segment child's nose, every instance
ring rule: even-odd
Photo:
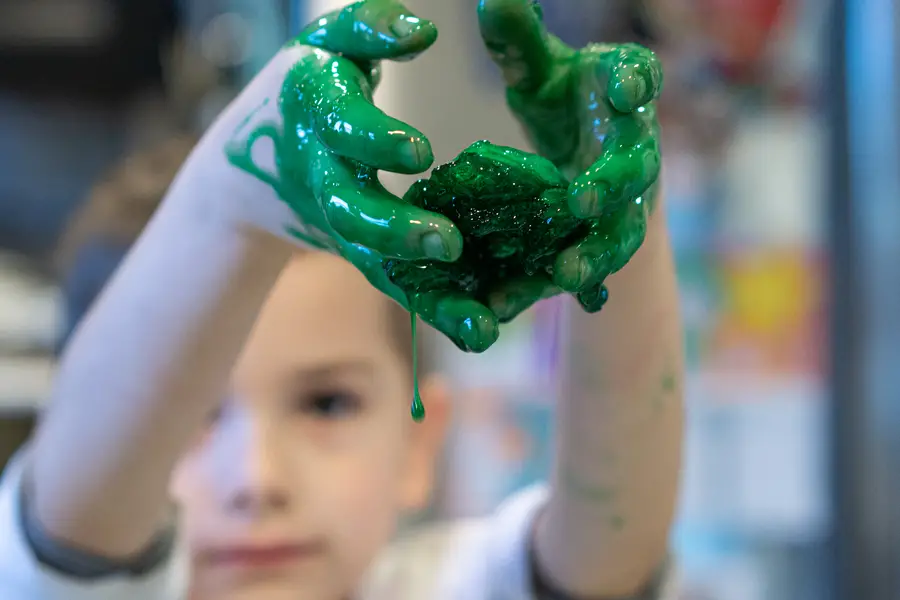
[[[286,510],[288,506],[288,499],[286,494],[274,487],[248,486],[237,487],[227,500],[227,509],[232,512],[247,515],[263,515],[269,513],[281,512]]]
[[[222,468],[229,474],[222,479],[227,482],[222,491],[224,504],[227,510],[245,515],[258,517],[266,514],[287,510],[291,499],[286,485],[288,478],[284,471],[283,457],[279,447],[279,443],[264,420],[247,418],[240,423],[236,423],[231,432],[232,442],[232,452],[225,452]]]

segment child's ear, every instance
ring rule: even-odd
[[[406,465],[402,503],[405,510],[420,510],[426,508],[431,498],[437,474],[438,463],[441,456],[450,422],[450,392],[447,380],[439,375],[430,375],[420,380],[420,392],[426,412],[423,422],[410,422],[411,429],[409,455]]]

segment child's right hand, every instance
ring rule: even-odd
[[[359,244],[386,256],[454,260],[460,255],[462,239],[454,225],[445,218],[405,204],[382,187],[377,178],[377,169],[416,174],[427,169],[433,160],[429,142],[418,130],[384,114],[371,103],[381,59],[411,59],[429,47],[438,35],[433,23],[416,18],[394,0],[364,0],[317,20],[276,55],[223,114],[201,144],[202,151],[228,158],[235,180],[245,180],[246,185],[230,190],[236,197],[244,188],[256,192],[242,200],[240,217],[277,235],[290,235],[302,245],[338,252],[341,243]]]
[[[292,239],[301,245],[338,253],[358,267],[375,287],[408,308],[405,294],[387,280],[381,265],[383,257],[455,261],[462,253],[462,236],[453,223],[444,216],[409,205],[387,191],[377,179],[378,169],[407,174],[424,172],[434,162],[430,144],[420,131],[387,115],[373,105],[372,96],[380,75],[379,60],[410,60],[429,47],[438,35],[433,23],[416,17],[395,0],[363,0],[315,21],[276,56],[225,111],[207,133],[189,163],[208,175],[203,181],[219,180],[223,191],[207,203],[226,203],[224,210],[230,221]],[[479,306],[438,300],[422,318],[465,347],[484,349],[496,340],[496,325]],[[221,214],[223,208],[207,205]]]

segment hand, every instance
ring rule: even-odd
[[[648,214],[653,210],[656,183],[660,170],[659,130],[654,102],[661,90],[662,74],[659,62],[651,51],[635,44],[617,45],[591,44],[579,50],[572,49],[546,31],[539,4],[533,0],[480,0],[478,9],[479,23],[484,42],[507,82],[507,103],[524,127],[536,150],[555,164],[569,178],[568,205],[575,215],[592,221],[591,233],[557,256],[551,281],[537,277],[516,281],[496,293],[490,307],[505,322],[540,299],[561,290],[575,294],[582,307],[590,313],[600,309],[606,300],[605,278],[623,267],[643,242]]]
[[[419,19],[394,0],[363,0],[315,21],[265,67],[208,133],[202,145],[221,143],[230,165],[242,171],[241,181],[229,181],[229,196],[241,196],[240,220],[277,235],[287,235],[302,245],[337,253],[353,263],[375,287],[408,308],[406,294],[389,282],[381,265],[385,257],[454,261],[462,252],[462,235],[448,218],[411,206],[390,193],[378,182],[378,169],[409,174],[425,171],[434,161],[430,145],[422,132],[385,114],[373,105],[373,91],[380,77],[379,60],[409,60],[428,48],[435,40],[438,32],[431,22]],[[489,345],[497,335],[488,331],[488,341],[479,342],[480,332],[466,304],[442,302],[436,297],[422,313],[423,318],[459,343]],[[261,153],[270,143],[273,155],[263,167]]]

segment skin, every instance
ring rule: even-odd
[[[482,352],[499,338],[498,322],[507,322],[538,300],[563,291],[573,293],[586,311],[597,312],[607,300],[604,278],[622,268],[644,240],[646,228],[660,166],[655,101],[662,87],[661,67],[653,52],[636,45],[616,46],[595,44],[575,51],[544,30],[539,4],[520,0],[485,0],[479,6],[479,23],[488,50],[501,67],[508,86],[509,106],[522,122],[537,149],[571,179],[568,202],[571,213],[590,221],[590,232],[559,256],[551,273],[496,282],[486,306],[475,298],[456,293],[402,290],[389,281],[382,268],[385,257],[455,261],[462,253],[463,236],[446,217],[411,206],[387,192],[378,180],[377,169],[413,174],[429,168],[434,157],[423,133],[384,114],[372,104],[372,93],[380,78],[378,59],[410,60],[429,47],[438,35],[433,23],[415,18],[392,0],[366,0],[329,14],[310,25],[291,45],[328,50],[308,52],[288,70],[277,102],[279,117],[261,121],[252,115],[238,127],[225,149],[230,162],[271,187],[298,219],[286,232],[309,246],[337,252],[360,269],[373,285],[447,335],[462,350]],[[252,150],[261,138],[270,141],[274,152],[274,169],[257,166]]]
[[[423,379],[422,390],[430,409],[427,421],[419,426],[409,418],[408,402],[412,392],[410,366],[401,356],[387,324],[388,302],[349,264],[320,252],[293,260],[281,276],[267,301],[233,371],[231,391],[224,405],[178,465],[172,484],[172,494],[182,508],[184,530],[192,555],[192,600],[294,600],[349,597],[352,587],[393,534],[400,513],[422,508],[430,494],[435,462],[447,421],[446,387],[436,376]],[[234,545],[262,545],[300,542],[311,547],[307,555],[271,568],[241,568],[215,560],[217,550]]]
[[[372,94],[380,78],[380,59],[410,60],[429,47],[438,35],[433,23],[416,17],[393,0],[366,0],[319,18],[288,45],[305,51],[286,72],[278,97],[267,97],[235,130],[224,148],[229,162],[272,189],[296,217],[284,232],[308,246],[337,253],[356,266],[374,286],[407,308],[414,308],[423,319],[452,339],[459,347],[482,352],[498,339],[497,323],[472,299],[433,294],[416,298],[415,307],[410,306],[411,297],[388,280],[381,265],[386,257],[453,261],[462,253],[462,235],[446,217],[408,205],[387,191],[378,180],[378,170],[409,174],[422,172],[432,165],[433,156],[429,142],[419,130],[386,115],[372,104]],[[274,164],[260,167],[252,151],[262,140],[272,145]]]
[[[657,207],[656,181],[660,171],[659,134],[654,103],[661,90],[662,77],[658,61],[649,50],[633,45],[616,46],[593,44],[577,50],[563,44],[543,27],[538,4],[527,0],[479,0],[479,29],[507,84],[507,101],[537,150],[570,178],[568,204],[574,214],[596,221],[590,234],[559,254],[551,279],[531,278],[497,291],[492,309],[514,315],[541,297],[563,290],[574,294],[583,310],[569,313],[562,397],[557,413],[557,447],[550,499],[534,530],[534,545],[540,567],[556,587],[577,597],[627,597],[640,591],[665,558],[677,494],[681,460],[683,350],[674,266],[664,215]]]
[[[312,79],[323,73],[309,58],[312,54],[343,73],[348,68],[337,55],[297,43],[282,49],[215,121],[197,144],[144,233],[72,338],[60,362],[48,410],[36,432],[29,475],[35,515],[51,535],[74,546],[113,558],[131,557],[154,538],[167,514],[167,490],[172,469],[228,390],[229,375],[266,297],[296,248],[297,239],[289,232],[309,229],[304,215],[324,213],[324,201],[334,197],[335,188],[294,180],[297,194],[286,201],[267,179],[234,166],[230,150],[242,132],[285,126],[278,100],[290,75],[302,64]],[[407,57],[425,49],[433,39],[430,22],[417,20],[397,2],[373,2],[351,38],[340,36],[350,51],[368,48],[362,58],[375,60]],[[373,128],[390,135],[375,138],[361,157],[359,141],[346,127],[328,137],[328,148],[295,159],[338,162],[347,154],[369,166],[383,166],[387,156],[399,154],[395,129],[374,127],[391,120],[375,110]],[[360,253],[397,254],[410,259],[431,256],[422,238],[435,231],[429,216],[423,214],[397,237],[361,225],[357,229],[369,246],[354,246]],[[378,209],[396,207],[396,199],[373,186],[334,177],[332,184],[345,184],[355,192],[348,198]],[[255,167],[274,174],[278,170],[271,135],[247,149]],[[444,330],[458,332],[466,320],[436,305]],[[354,93],[339,76],[325,90],[330,98],[348,100]],[[313,103],[304,119],[320,122],[333,112],[326,103]],[[399,137],[418,145],[413,129],[404,126]],[[73,449],[77,449],[79,469],[72,468]],[[97,373],[103,373],[103,386],[97,386]]]
[[[646,236],[648,215],[653,212],[660,166],[659,131],[654,102],[661,92],[662,74],[659,62],[651,51],[635,44],[619,45],[592,44],[577,50],[567,46],[545,29],[539,4],[528,0],[480,0],[478,8],[479,25],[486,48],[500,68],[507,85],[507,101],[538,153],[551,160],[569,180],[568,205],[572,213],[590,222],[591,232],[558,255],[551,277],[539,276],[512,282],[498,290],[489,306],[505,319],[512,318],[539,299],[563,291],[574,294],[584,309],[595,313],[607,302],[603,283],[609,275],[618,271],[632,258]]]
[[[355,287],[330,286],[326,267],[294,266],[290,231],[307,225],[270,183],[234,166],[224,151],[239,130],[283,121],[275,101],[289,73],[310,51],[295,45],[280,52],[211,127],[175,181],[162,206],[72,340],[61,360],[51,401],[34,438],[27,482],[36,519],[58,541],[114,559],[127,559],[147,546],[166,521],[170,485],[186,507],[198,574],[195,593],[273,594],[273,599],[294,598],[309,586],[311,598],[340,598],[387,537],[398,511],[427,497],[431,467],[408,463],[410,455],[431,462],[440,434],[430,434],[420,447],[410,435],[386,436],[412,426],[407,409],[411,387],[401,385],[403,368],[390,366],[392,346],[376,324],[383,300]],[[571,314],[568,384],[559,406],[559,442],[550,499],[532,534],[539,565],[554,585],[580,597],[624,597],[644,586],[665,555],[679,469],[681,422],[681,348],[674,268],[660,210],[647,223],[647,240],[629,263],[609,279],[610,301],[599,315]],[[289,377],[319,364],[379,354],[378,373],[379,389],[372,411],[359,418],[324,422],[292,404],[311,379]],[[204,549],[219,542],[266,540],[275,531],[323,550],[303,566],[308,579],[248,578],[204,566]],[[320,327],[339,320],[300,304],[318,295],[315,305],[334,305],[343,318],[361,318],[356,329],[338,334]],[[535,15],[527,2],[485,3],[480,6],[482,20],[499,6],[516,22],[528,24]],[[373,253],[399,248],[412,260],[425,254],[420,236],[385,241]],[[439,393],[432,394],[424,427],[441,422]],[[323,191],[312,188],[302,200],[323,207]],[[358,157],[371,166],[386,158],[380,153]],[[217,412],[221,415],[204,437],[197,437]],[[253,160],[273,174],[276,161]],[[371,49],[371,57],[393,47],[388,43]],[[542,55],[538,48],[523,47],[523,56]],[[303,452],[285,452],[288,440]],[[360,528],[360,548],[350,533]],[[374,197],[364,180],[360,193]]]

